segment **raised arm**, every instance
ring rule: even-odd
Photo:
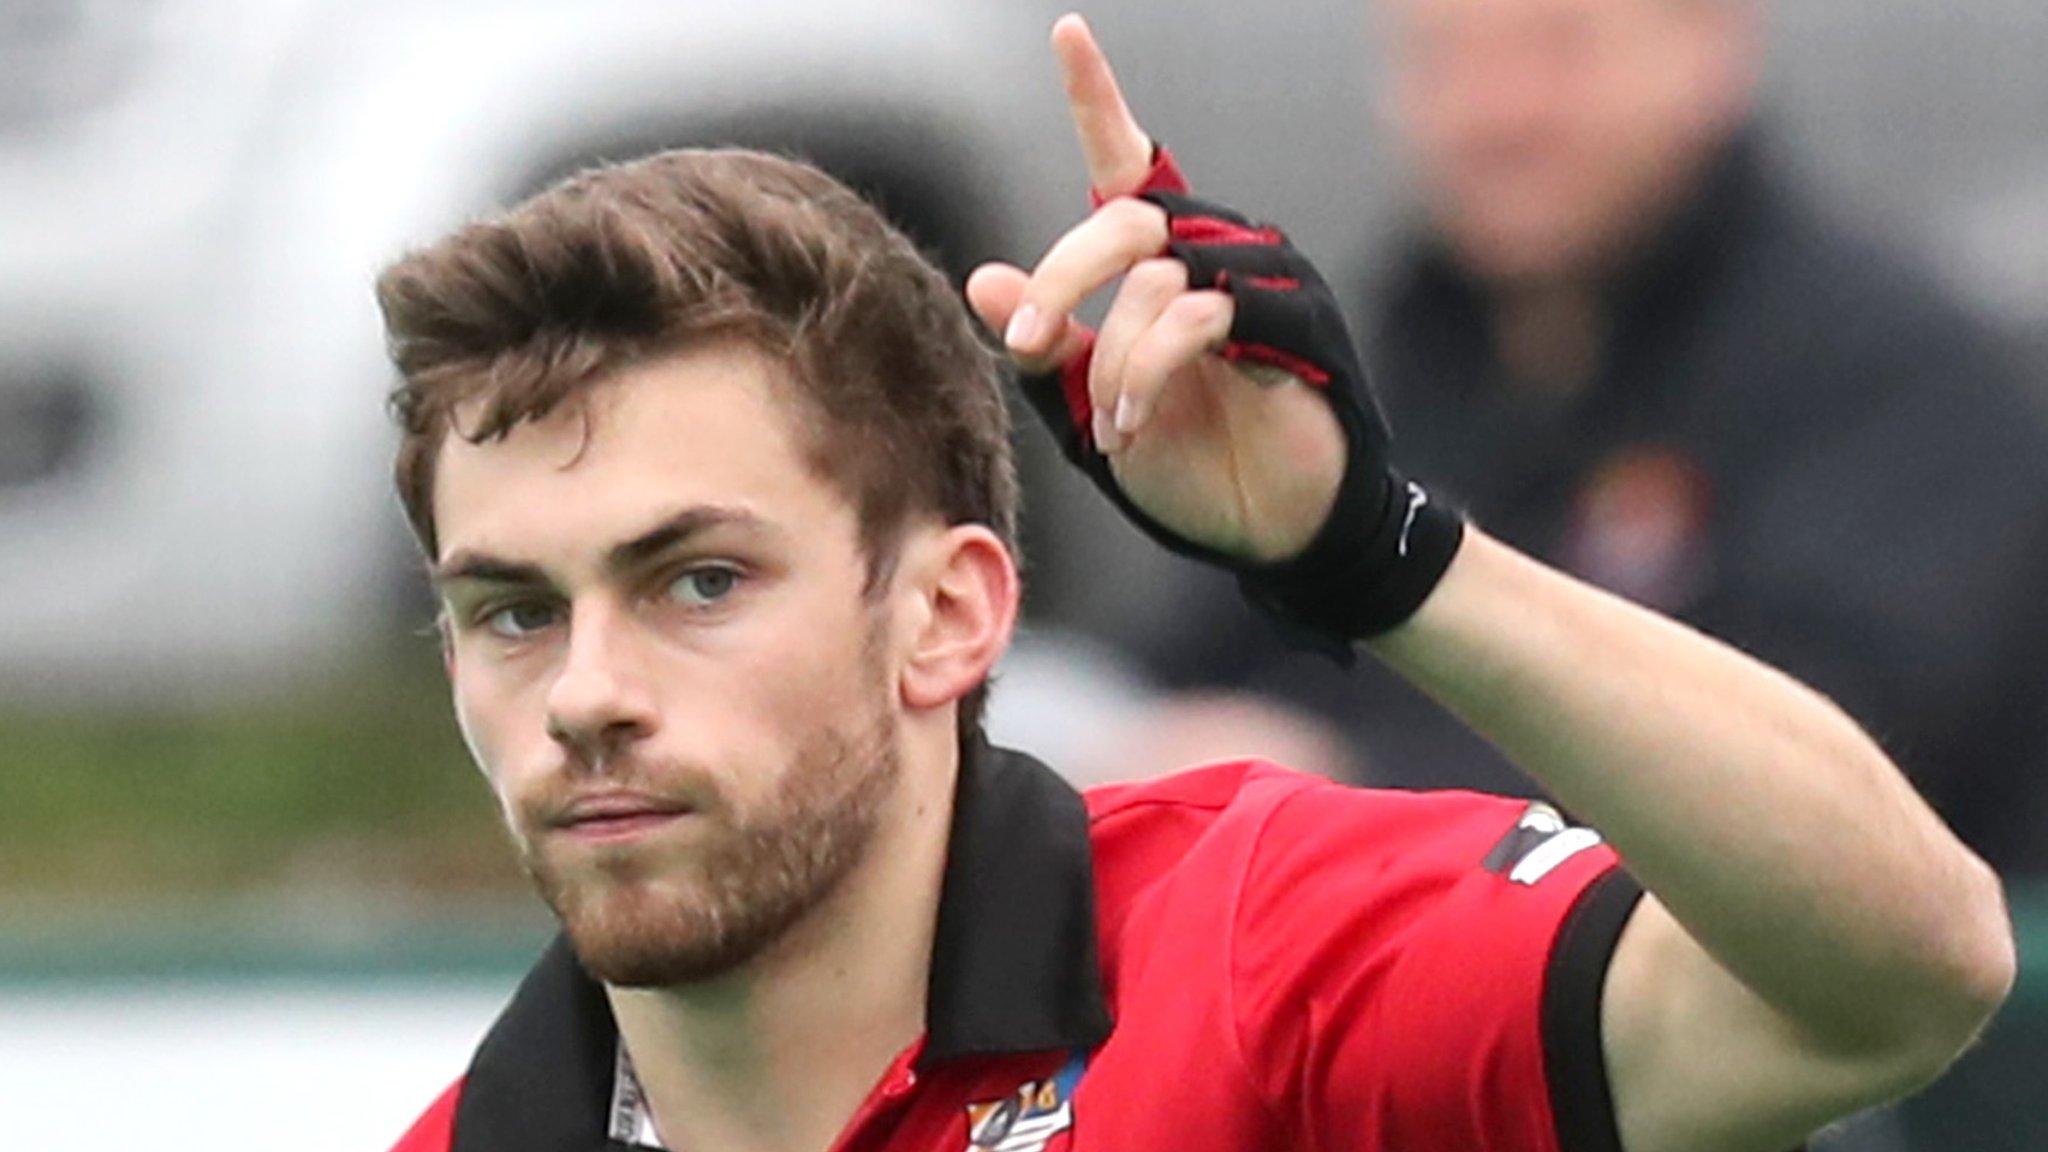
[[[1235,570],[1256,603],[1337,643],[1357,643],[1459,713],[1611,842],[1651,894],[1638,906],[1609,967],[1601,1030],[1618,1125],[1628,1152],[1781,1152],[1830,1119],[1926,1083],[1971,1040],[2005,996],[2016,968],[1998,880],[1943,827],[1878,747],[1827,700],[1737,651],[1538,564],[1451,517],[1426,491],[1386,466],[1384,433],[1327,288],[1278,235],[1204,203],[1177,199],[1084,24],[1067,17],[1053,32],[1094,190],[1111,201],[1062,238],[1032,271],[988,265],[969,282],[970,300],[1033,377],[1028,387],[1074,462],[1162,543]],[[1087,333],[1071,315],[1085,296],[1123,277],[1100,334]]]
[[[1547,568],[1473,531],[1440,585],[1411,621],[1368,643],[1373,651],[1488,737],[1612,843],[1651,895],[1639,906],[1612,959],[1601,1020],[1619,1127],[1628,1150],[1786,1149],[1830,1119],[1922,1086],[1947,1067],[2003,1000],[2015,973],[2012,939],[1997,878],[1953,837],[1874,743],[1826,699],[1770,668],[1682,626]]]

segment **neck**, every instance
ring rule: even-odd
[[[1609,333],[1609,318],[1596,291],[1585,284],[1560,283],[1519,289],[1502,295],[1495,302],[1491,318],[1495,348],[1510,383],[1528,393],[1564,400],[1582,393],[1604,367]]]
[[[607,988],[608,999],[664,1142],[670,1149],[715,1148],[744,1152],[824,1152],[895,1058],[923,1034],[929,970],[959,755],[948,728],[943,744],[906,738],[904,773],[864,858],[829,897],[755,959],[726,976],[694,985],[658,989]]]
[[[1613,329],[1611,305],[1616,294],[1640,290],[1643,275],[1655,276],[1674,247],[1703,242],[1696,235],[1703,213],[1716,214],[1726,209],[1719,201],[1744,160],[1747,144],[1732,126],[1707,134],[1712,138],[1674,152],[1664,173],[1626,212],[1616,212],[1612,226],[1546,271],[1489,286],[1493,343],[1511,384],[1531,395],[1567,400],[1583,392],[1607,366]]]

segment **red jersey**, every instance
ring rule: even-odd
[[[893,1061],[830,1152],[1061,1152],[1322,1150],[1360,1152],[1617,1152],[1602,1057],[1599,998],[1608,959],[1640,891],[1593,832],[1568,826],[1547,806],[1469,793],[1353,789],[1260,762],[1229,762],[1157,780],[1079,793],[1029,756],[982,746],[964,758],[938,915],[924,1037]],[[660,1146],[603,994],[559,939],[542,958],[480,1046],[471,1067],[400,1141],[394,1152],[607,1152]]]

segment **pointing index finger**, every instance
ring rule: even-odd
[[[1106,199],[1138,191],[1152,165],[1152,141],[1136,120],[1125,101],[1109,63],[1083,18],[1072,13],[1060,18],[1053,27],[1052,44],[1059,59],[1070,111],[1089,172],[1091,189]]]

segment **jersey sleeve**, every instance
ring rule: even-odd
[[[448,1152],[452,1145],[454,1118],[464,1081],[458,1080],[443,1091],[394,1145],[391,1152]]]
[[[1264,826],[1238,897],[1231,948],[1234,1007],[1241,1053],[1257,1088],[1308,1149],[1401,1152],[1454,1148],[1478,1152],[1620,1152],[1599,1037],[1600,994],[1609,958],[1641,891],[1593,831],[1570,826],[1549,806],[1476,794],[1368,791],[1317,783],[1281,802]]]

